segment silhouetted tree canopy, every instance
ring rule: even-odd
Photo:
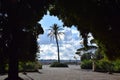
[[[112,60],[113,59],[115,59],[120,58],[120,34],[119,30],[120,22],[120,1],[118,0],[74,0],[76,1],[70,0],[56,0],[56,3],[53,8],[50,9],[51,14],[57,15],[59,18],[63,20],[64,24],[64,25],[69,26],[73,25],[77,26],[78,30],[80,31],[82,36],[84,39],[84,44],[87,48],[87,40],[86,35],[90,32],[92,33],[94,37],[97,41],[98,45],[101,46],[108,58]]]
[[[48,7],[52,0],[35,0],[37,1],[29,0],[0,0],[0,37],[1,43],[0,41],[0,46],[3,46],[1,47],[0,48],[0,56],[4,57],[6,56],[2,54],[6,54],[9,64],[8,79],[6,80],[18,80],[18,60],[24,61],[29,60],[35,60],[36,53],[38,49],[37,42],[37,38],[39,34],[43,33],[43,30],[40,24],[38,24],[38,22],[47,11]],[[4,62],[0,62],[2,65],[3,63]],[[2,61],[3,60],[4,58],[0,60]]]
[[[36,40],[38,35],[43,33],[43,30],[40,24],[36,22],[38,22],[41,19],[44,14],[46,14],[46,11],[49,5],[47,5],[51,2],[50,1],[44,0],[38,0],[34,1],[30,0],[0,0],[0,38],[1,42],[0,42],[2,47],[4,47],[8,48],[11,43],[12,40],[11,37],[13,33],[14,35],[15,36],[17,40],[16,41],[17,44],[20,49],[24,49],[24,51],[28,51],[32,49],[32,48],[28,50],[26,50],[29,47],[34,45],[31,43],[35,43],[36,45]],[[35,49],[34,51],[31,52],[34,52],[35,51],[36,53]],[[23,50],[19,50],[21,51]]]

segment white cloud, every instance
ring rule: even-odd
[[[77,30],[73,30],[69,28],[65,27],[64,30],[65,36],[64,34],[64,39],[60,41],[58,42],[60,42],[59,47],[60,45],[59,49],[60,47],[60,58],[63,59],[68,59],[66,60],[74,59],[74,56],[78,56],[75,54],[76,50],[76,49],[80,48],[80,44],[79,40],[80,42],[79,33]],[[40,59],[55,59],[59,58],[57,56],[57,49],[55,40],[51,41],[50,42],[50,38],[46,36],[47,34],[46,30],[44,34],[45,35],[40,35],[38,39],[38,43],[40,43],[40,47],[42,51],[40,54],[40,58],[41,57]]]
[[[64,32],[65,34],[62,41],[61,39],[59,42],[60,55],[60,59],[65,59],[70,60],[70,59],[74,60],[74,56],[78,57],[76,58],[79,59],[81,58],[77,55],[75,53],[78,48],[82,47],[82,44],[79,43],[83,40],[79,37],[79,33],[75,27],[70,28],[64,27]],[[40,54],[40,59],[58,59],[57,49],[55,40],[49,40],[51,39],[47,36],[48,32],[47,31],[49,30],[45,29],[45,33],[44,34],[39,36],[38,41],[38,42],[40,45],[40,47],[42,51]],[[89,36],[91,37],[87,38],[90,40],[94,38],[92,36],[90,33]],[[89,43],[90,45],[90,42]]]
[[[42,26],[44,30],[44,34],[39,36],[38,40],[37,40],[40,46],[40,51],[41,51],[40,55],[40,59],[55,59],[59,58],[57,56],[57,49],[55,40],[52,40],[47,36],[49,32],[49,30],[48,30],[50,27],[51,26],[55,23],[59,25],[60,26],[64,25],[63,24],[62,21],[57,18],[58,17],[52,16],[51,16],[47,14],[47,16],[46,14],[40,22],[39,22]],[[81,40],[79,36],[79,32],[77,30],[75,26],[70,27],[72,28],[64,27],[64,30],[61,32],[64,32],[64,36],[62,36],[62,40],[59,40],[60,52],[60,59],[68,59],[66,60],[74,59],[74,56],[77,56],[75,53],[77,49],[81,47],[80,43],[80,39]],[[78,58],[79,60],[79,57]]]

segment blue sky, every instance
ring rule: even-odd
[[[37,40],[40,46],[40,51],[42,52],[38,53],[40,56],[39,60],[40,59],[57,59],[57,49],[56,45],[55,40],[51,40],[47,35],[49,32],[50,26],[51,26],[55,23],[62,27],[63,27],[63,22],[60,20],[55,16],[50,16],[49,13],[48,14],[43,16],[42,21],[41,19],[39,23],[42,25],[42,26],[44,30],[44,34],[43,35],[39,35],[39,36],[38,40]],[[82,46],[81,44],[80,46],[80,41],[82,41],[82,39],[79,34],[79,33],[76,28],[75,26],[71,26],[71,28],[65,27],[63,28],[62,32],[64,32],[64,35],[63,35],[61,40],[59,40],[60,52],[60,59],[67,60],[74,60],[74,56],[78,57],[76,58],[79,59],[80,59],[78,55],[75,54],[76,50]]]

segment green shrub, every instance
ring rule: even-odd
[[[10,65],[6,64],[5,66],[5,70],[8,71],[9,67],[8,66]]]
[[[34,72],[32,71],[38,71],[38,69],[42,69],[42,64],[39,62],[19,62],[18,68],[20,72],[24,72],[22,71],[28,72],[26,71],[32,72],[30,71]],[[8,72],[9,66],[8,64],[5,64],[5,73]]]
[[[35,67],[35,63],[31,62],[27,63],[26,64],[26,69],[34,69]]]
[[[81,65],[81,69],[92,69],[92,61],[90,60],[85,60],[83,61],[82,61]]]
[[[19,63],[18,67],[19,71],[23,71],[24,67],[24,66],[23,62],[19,62]]]
[[[52,67],[68,67],[68,65],[64,63],[54,62],[49,66]]]
[[[19,65],[19,71],[38,71],[38,69],[42,69],[42,64],[38,62],[20,62]]]
[[[36,68],[38,69],[42,69],[42,64],[40,62],[36,62]]]
[[[116,72],[120,72],[120,61],[117,61],[113,62],[114,67],[113,68],[114,71]]]
[[[109,72],[113,71],[113,64],[111,62],[104,60],[99,60],[101,61],[97,61],[96,64],[96,71],[105,72]]]

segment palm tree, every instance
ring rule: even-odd
[[[58,61],[60,64],[60,57],[59,50],[58,37],[60,38],[60,34],[61,35],[65,33],[59,31],[64,29],[62,28],[60,28],[57,24],[53,24],[53,26],[50,26],[50,30],[49,28],[50,32],[48,35],[51,39],[53,38],[54,39],[55,38],[57,46],[58,57]]]
[[[92,58],[92,70],[95,71],[96,67],[95,61],[96,63],[96,57],[97,57],[95,53],[94,55],[91,51],[89,52],[89,50],[97,50],[98,48],[98,47],[91,44],[96,44],[95,39],[93,39],[90,41],[91,45],[89,46],[86,47],[88,48],[84,47],[79,49],[77,49],[76,54],[80,55],[78,56],[84,56],[80,53],[82,52],[87,53],[85,52],[89,53],[90,53],[90,55]],[[91,36],[86,37],[89,38]],[[88,39],[87,38],[87,40],[88,40]],[[86,56],[86,55],[85,54],[85,56]]]

